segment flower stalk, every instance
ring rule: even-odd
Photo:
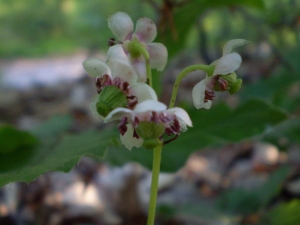
[[[184,78],[190,73],[197,70],[202,70],[206,72],[208,74],[212,74],[213,70],[214,70],[214,66],[198,64],[196,65],[192,65],[187,67],[180,72],[176,79],[173,87],[172,94],[169,106],[169,108],[173,108],[175,105],[175,103],[178,91],[179,85],[183,78]]]
[[[158,188],[159,178],[161,159],[161,154],[163,145],[160,145],[153,149],[153,157],[152,174],[151,189],[150,194],[150,198],[148,210],[148,216],[147,225],[154,225],[155,219],[156,207]]]

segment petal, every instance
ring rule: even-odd
[[[114,120],[119,120],[123,117],[125,116],[129,118],[131,121],[134,113],[132,110],[125,108],[117,108],[115,109],[108,114],[105,119],[104,122],[107,123]]]
[[[116,44],[118,45],[115,45],[109,48],[107,54],[107,61],[111,60],[116,59],[129,63],[129,61],[128,57],[123,48],[121,44]]]
[[[87,73],[92,76],[95,77],[101,76],[105,74],[109,74],[107,75],[111,76],[111,71],[107,64],[103,61],[99,59],[95,58],[89,58],[83,62],[83,66]]]
[[[221,74],[222,75],[229,74],[233,72],[237,69],[238,69],[242,61],[241,57],[238,53],[234,52],[223,56],[217,61],[215,69],[213,75]]]
[[[146,66],[144,61],[143,57],[139,57],[141,58],[132,59],[131,64],[134,69],[134,70],[136,73],[138,78],[137,81],[142,82],[146,82],[147,80]]]
[[[125,134],[124,135],[120,135],[120,139],[122,143],[127,149],[131,150],[133,146],[134,147],[138,147],[137,148],[141,147],[143,143],[143,139],[142,138],[136,139],[138,138],[133,137],[133,134],[134,130],[130,124],[127,124],[127,130]]]
[[[188,114],[184,109],[177,107],[169,109],[167,111],[168,114],[174,115],[183,123],[185,124],[183,125],[187,125],[191,127],[192,126],[192,122]]]
[[[143,18],[138,19],[136,25],[135,33],[139,39],[139,41],[146,42],[144,43],[149,43],[153,41],[155,38],[157,34],[157,29],[155,23],[150,19],[146,17],[141,17]]]
[[[147,49],[148,51],[150,56],[150,60],[151,68],[154,68],[160,71],[162,71],[165,67],[167,63],[168,57],[168,53],[166,48],[163,44],[159,43],[151,43],[147,45]]]
[[[142,102],[146,100],[153,100],[157,101],[157,96],[155,91],[148,85],[144,83],[138,82],[140,83],[135,83],[137,84],[131,87],[132,89],[133,94],[138,98],[138,102]]]
[[[213,101],[209,100],[205,103],[204,101],[205,95],[206,83],[206,79],[203,80],[195,85],[192,91],[192,97],[194,105],[197,109],[202,108],[204,108],[209,109],[211,106],[212,102]]]
[[[249,43],[250,42],[244,39],[234,39],[229,41],[224,45],[223,50],[223,56],[230,53],[231,52],[233,48],[244,45],[245,44]]]
[[[108,18],[108,25],[112,32],[117,38],[120,41],[124,41],[127,36],[133,31],[133,23],[129,15],[124,12],[116,12]]]
[[[111,68],[112,75],[114,78],[118,77],[125,81],[129,82],[131,84],[136,83],[138,78],[133,68],[129,63],[116,59],[111,59],[107,61],[108,66]]]
[[[92,115],[93,115],[98,118],[102,120],[104,119],[104,117],[100,115],[97,111],[96,104],[98,101],[99,95],[97,94],[98,95],[94,96],[90,104],[90,108]]]
[[[160,102],[153,100],[147,100],[140,103],[138,103],[134,109],[134,112],[139,113],[150,111],[163,111],[167,109],[167,106],[164,104]]]

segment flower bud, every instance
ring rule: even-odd
[[[150,149],[152,149],[162,143],[163,142],[158,139],[164,134],[165,130],[165,126],[163,124],[159,123],[158,124],[154,122],[153,122],[144,121],[140,122],[138,126],[135,130],[138,135],[144,140],[143,145],[143,147]]]
[[[133,41],[126,42],[125,45],[126,50],[127,50],[132,58],[137,58],[141,56],[142,54],[141,50],[140,49],[140,48],[144,48],[144,47],[140,42],[136,40],[131,40]]]
[[[104,117],[105,117],[113,110],[119,107],[126,107],[127,103],[127,98],[126,96],[118,87],[114,86],[105,86],[100,93],[98,97],[98,99],[96,103],[96,109],[99,114]]]
[[[220,77],[227,81],[229,86],[233,85],[236,81],[237,76],[235,72],[232,73],[228,75],[220,75]]]
[[[229,93],[232,94],[236,93],[241,88],[242,84],[242,79],[237,79],[235,83],[232,85],[231,86],[229,90]]]

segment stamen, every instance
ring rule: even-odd
[[[115,38],[109,38],[108,42],[108,46],[113,46],[117,43],[116,42]]]
[[[102,75],[104,76],[98,77],[97,77],[95,82],[98,94],[102,91],[103,87],[111,85],[112,83],[110,76],[107,74]]]
[[[127,121],[127,117],[122,117],[122,118],[119,124],[118,123],[118,128],[120,133],[122,136],[126,133],[127,129],[127,125],[126,127]]]
[[[136,96],[127,96],[127,106],[129,109],[133,109],[138,102],[138,100]]]
[[[164,123],[170,122],[170,118],[168,117],[167,116],[165,113],[160,113],[162,114],[158,114],[160,115],[158,116],[160,120]]]
[[[139,121],[138,117],[135,117],[133,121],[133,124],[132,124],[134,128],[136,128],[140,121]]]
[[[129,94],[128,93],[130,89],[130,86],[128,82],[124,82],[123,85],[122,90],[125,94]]]
[[[113,82],[114,85],[120,88],[121,83],[121,79],[118,77],[114,79]]]
[[[133,136],[134,137],[138,139],[140,138],[138,134],[137,134],[135,130],[134,129]]]
[[[176,117],[174,120],[174,122],[171,126],[172,128],[176,133],[177,134],[181,133],[180,132],[180,124],[178,120],[177,119]]]
[[[222,90],[225,91],[228,89],[228,82],[222,78],[220,78],[219,77],[218,82]]]
[[[208,100],[214,100],[215,96],[214,91],[211,91],[205,90],[205,94],[204,92],[205,95],[204,100],[205,104]]]
[[[154,111],[152,111],[152,115],[150,120],[153,122],[155,122],[157,125],[159,121],[159,118],[156,112]]]

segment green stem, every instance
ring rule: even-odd
[[[147,225],[154,225],[156,208],[156,204],[158,188],[159,177],[161,160],[162,145],[160,145],[153,149],[153,158],[152,173],[152,177],[151,188],[149,205],[148,212],[148,218]]]
[[[213,73],[214,66],[208,65],[196,64],[198,65],[193,65],[189,66],[182,70],[178,76],[177,77],[174,84],[172,93],[171,100],[169,106],[169,108],[173,108],[175,104],[176,99],[178,91],[179,85],[182,79],[186,77],[189,73],[197,70],[201,70],[205,71],[209,75]]]

